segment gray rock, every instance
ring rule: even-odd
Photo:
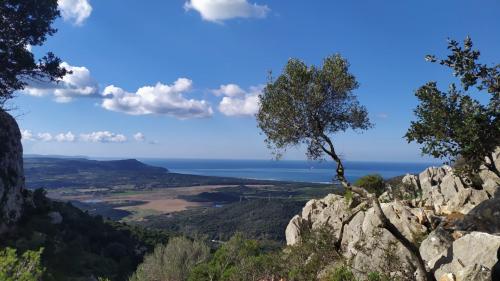
[[[347,220],[351,215],[357,203],[356,199],[349,201],[341,195],[330,194],[319,200],[314,199],[307,202],[302,211],[301,217],[297,216],[292,219],[288,225],[285,232],[286,234],[287,245],[292,245],[298,242],[298,236],[300,235],[301,231],[300,227],[309,227],[313,229],[319,228],[327,224],[331,226],[335,239],[340,239],[343,222]]]
[[[494,233],[500,234],[500,196],[483,201],[472,209],[469,213],[465,215],[464,220],[458,223],[458,228],[462,230],[474,231],[478,231],[495,234]]]
[[[21,216],[23,204],[25,200],[23,193],[24,188],[23,153],[21,141],[21,134],[17,124],[14,118],[0,108],[0,234],[8,230],[12,224],[16,222]]]
[[[472,280],[477,281],[491,281],[491,271],[490,269],[485,267],[478,264],[474,264],[466,267],[456,273],[456,281],[468,281]]]
[[[500,236],[493,235],[481,232],[472,232],[453,242],[452,246],[447,249],[442,258],[436,261],[435,266],[435,277],[439,280],[440,277],[448,273],[452,273],[456,276],[465,269],[476,264],[489,269],[490,270],[497,262],[497,251],[500,246]]]
[[[397,275],[406,276],[412,276],[415,269],[409,261],[411,256],[407,249],[395,239],[393,235],[388,231],[381,227],[381,222],[372,207],[365,212],[359,212],[346,227],[342,238],[341,247],[343,255],[353,267],[355,272],[367,272],[374,271],[385,272],[390,271]],[[415,241],[426,233],[427,229],[418,222],[418,219],[408,206],[403,205],[399,202],[390,202],[392,203],[382,204],[382,209],[391,222],[411,241]]]
[[[447,231],[441,227],[439,227],[431,232],[421,244],[419,250],[422,257],[424,261],[426,261],[428,267],[433,269],[437,260],[443,257],[449,247],[451,247],[453,242],[453,238],[451,234]]]
[[[62,215],[58,212],[57,212],[53,211],[55,212],[51,212],[47,215],[49,216],[51,220],[51,224],[61,224],[63,220],[63,219]]]
[[[294,245],[300,241],[302,225],[302,219],[299,215],[295,215],[290,221],[286,228],[285,233],[287,245]]]

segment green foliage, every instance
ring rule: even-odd
[[[467,164],[464,168],[464,173],[473,174],[483,164],[498,175],[500,174],[494,165],[488,164],[485,160],[486,156],[491,159],[491,154],[500,143],[500,64],[491,67],[478,63],[480,52],[472,49],[473,45],[472,40],[467,36],[462,47],[457,41],[451,40],[448,46],[451,53],[447,58],[439,61],[439,63],[452,69],[454,75],[460,79],[461,90],[455,84],[451,84],[447,92],[443,92],[438,89],[436,82],[429,82],[417,90],[415,94],[420,103],[414,111],[417,118],[411,125],[405,136],[409,142],[414,141],[422,145],[422,152],[435,157],[447,159],[452,162],[462,157]],[[489,103],[484,104],[473,98],[474,92],[470,89],[475,87],[480,93],[486,91],[490,96]],[[433,55],[426,58],[433,62],[438,61]]]
[[[33,194],[34,208],[26,207],[24,215],[12,233],[5,235],[0,241],[0,247],[12,247],[21,252],[44,248],[41,264],[45,269],[43,279],[47,281],[71,281],[92,276],[100,276],[115,281],[126,280],[142,260],[144,253],[158,243],[167,241],[168,236],[159,231],[151,231],[114,222],[106,222],[100,217],[93,217],[68,204],[51,201],[45,197],[44,192],[40,190]],[[59,212],[63,218],[62,224],[52,224],[48,212]]]
[[[371,193],[375,193],[378,197],[379,196],[384,192],[385,188],[385,182],[381,175],[377,174],[372,174],[361,177],[354,183],[354,185],[359,186]]]
[[[286,248],[284,254],[281,258],[280,264],[284,266],[281,268],[280,275],[291,281],[311,280],[315,280],[319,273],[328,265],[334,261],[340,259],[340,257],[335,246],[336,242],[331,227],[325,224],[324,226],[314,230],[306,231],[302,233],[301,241],[295,245]]]
[[[245,272],[249,273],[251,271],[258,272],[258,268],[253,268],[253,265],[262,265],[262,261],[258,257],[262,251],[257,241],[244,239],[241,233],[236,233],[230,240],[225,243],[216,251],[211,260],[206,263],[200,265],[195,268],[189,278],[190,281],[217,280],[234,281],[244,277]]]
[[[187,280],[188,276],[191,272],[192,268],[208,259],[209,255],[209,249],[207,245],[198,240],[192,241],[184,237],[177,237],[170,240],[166,246],[161,244],[155,247],[154,252],[146,256],[143,263],[138,267],[136,272],[131,276],[130,281],[154,281],[158,280],[169,281],[180,281]]]
[[[308,157],[312,159],[322,158],[327,135],[345,131],[349,129],[356,129],[365,130],[371,126],[366,108],[360,105],[356,97],[352,92],[359,86],[356,79],[349,71],[349,63],[339,55],[334,55],[326,58],[320,68],[313,66],[308,67],[305,63],[297,59],[290,59],[284,69],[282,74],[274,80],[268,82],[260,98],[260,108],[257,114],[258,125],[267,137],[266,141],[278,158],[287,147],[305,144],[308,149]]]
[[[357,280],[352,272],[348,267],[342,266],[341,267],[335,268],[332,272],[328,274],[327,278],[323,281],[357,281]]]
[[[385,274],[382,274],[378,272],[370,272],[367,277],[367,281],[392,281],[396,279],[391,278]]]
[[[353,200],[353,193],[350,189],[346,189],[348,190],[345,190],[344,197],[347,205],[348,204]]]
[[[246,237],[251,239],[266,240],[281,242],[285,240],[284,230],[292,217],[302,209],[304,201],[281,200],[275,199],[270,200],[264,199],[255,199],[246,201],[238,202],[226,205],[220,208],[194,209],[167,215],[152,216],[140,224],[147,227],[151,227],[165,230],[169,232],[178,233],[192,237],[200,234],[205,235],[210,239],[227,241],[237,232],[245,233]]]
[[[43,247],[36,251],[26,251],[20,256],[18,256],[15,249],[8,247],[0,251],[0,280],[5,281],[37,281],[41,280],[44,270],[40,262],[40,257],[43,251]]]
[[[53,81],[64,76],[67,72],[65,69],[60,67],[60,59],[50,52],[39,60],[35,62],[34,55],[26,49],[28,45],[35,46],[41,46],[45,41],[47,36],[53,35],[57,30],[51,27],[53,22],[60,14],[56,0],[46,0],[42,1],[34,0],[4,0],[0,2],[0,43],[0,73],[0,109],[8,99],[10,99],[15,91],[23,89],[27,84],[27,80],[44,80]]]

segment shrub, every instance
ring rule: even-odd
[[[130,281],[154,281],[158,280],[167,281],[181,281],[186,280],[194,267],[208,259],[209,255],[209,249],[207,245],[202,242],[196,240],[192,241],[184,237],[175,237],[177,238],[172,238],[166,246],[161,244],[156,246],[152,254],[146,256],[143,263],[139,266],[137,270],[130,279]]]
[[[329,274],[325,280],[326,281],[357,281],[357,280],[352,272],[349,267],[343,266],[342,266],[335,269]]]
[[[380,196],[384,191],[385,187],[385,183],[383,177],[378,174],[371,174],[362,177],[357,180],[354,184],[354,185],[359,186],[365,189],[370,193],[374,193],[378,196]]]
[[[0,280],[5,281],[37,281],[41,280],[44,270],[40,263],[40,256],[43,251],[43,248],[41,248],[37,251],[28,251],[24,252],[21,256],[18,256],[15,249],[7,248],[0,251]]]

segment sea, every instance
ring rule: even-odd
[[[199,175],[271,180],[305,182],[324,183],[331,183],[335,170],[335,166],[332,162],[280,160],[218,160],[196,159],[149,159],[137,159],[147,164],[167,168],[170,172]],[[412,174],[417,174],[421,172],[426,168],[430,166],[438,166],[440,163],[414,163],[392,162],[369,162],[345,161],[344,164],[346,176],[350,181],[354,181],[360,177],[370,174],[378,174],[387,179],[409,173]]]

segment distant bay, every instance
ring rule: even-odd
[[[147,164],[168,168],[171,172],[187,174],[244,178],[271,180],[292,181],[323,183],[331,182],[335,168],[333,162],[302,161],[282,160],[283,161],[261,160],[217,160],[195,159],[152,159],[144,158],[139,160]],[[387,179],[408,173],[415,174],[419,173],[429,166],[439,165],[435,163],[412,163],[380,162],[367,162],[345,161],[346,176],[349,180],[353,181],[362,176],[369,174],[379,174]]]

